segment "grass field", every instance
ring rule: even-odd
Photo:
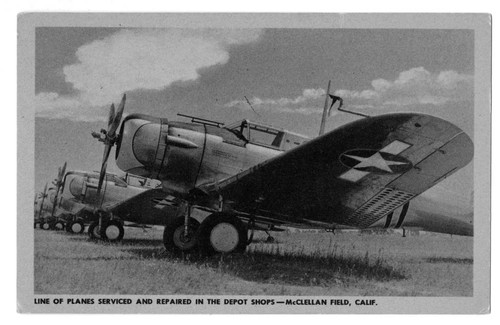
[[[473,262],[473,239],[466,237],[428,234],[404,237],[399,234],[324,233],[275,233],[276,243],[265,243],[265,236],[257,236],[244,255],[204,257],[175,257],[164,251],[161,239],[163,230],[154,228],[145,231],[128,227],[123,242],[115,244],[90,241],[86,235],[73,235],[63,232],[35,229],[35,293],[40,294],[221,294],[244,295],[328,295],[413,296],[472,296]]]

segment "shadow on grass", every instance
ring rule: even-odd
[[[123,239],[120,243],[123,245],[133,245],[152,246],[163,246],[163,243],[161,239],[149,239],[129,238],[125,238],[127,239]]]
[[[254,252],[241,255],[217,256],[197,262],[222,270],[249,281],[280,283],[296,285],[327,285],[333,283],[341,283],[350,278],[384,281],[405,279],[406,276],[403,271],[395,269],[380,258],[370,259],[367,254],[365,257],[355,256],[331,255],[322,256],[318,255],[303,255],[292,253]]]
[[[356,281],[361,278],[369,280],[387,281],[407,279],[407,276],[404,271],[387,264],[381,257],[372,258],[359,256],[330,255],[322,256],[316,254],[308,255],[293,253],[271,251],[271,252],[248,251],[244,254],[220,255],[205,257],[195,254],[181,256],[175,255],[162,249],[152,248],[134,248],[122,250],[145,259],[169,259],[180,262],[213,269],[217,271],[233,275],[248,281],[263,283],[283,284],[304,286],[319,285],[327,286],[334,284],[340,284],[351,281]]]
[[[72,234],[67,237],[72,241],[85,242],[93,242],[107,245],[124,246],[162,246],[163,244],[161,239],[157,239],[135,238],[126,238],[118,242],[109,242],[101,241],[97,239],[91,239],[87,234],[75,235]]]
[[[70,234],[72,235],[68,235],[69,240],[74,241],[92,241],[87,234],[76,235]]]
[[[254,238],[252,241],[253,244],[259,243],[270,244],[277,244],[281,243],[278,239],[269,240],[266,238]]]
[[[473,264],[473,259],[471,258],[461,258],[441,257],[432,257],[430,258],[426,258],[425,260],[430,263],[445,263],[464,264]]]

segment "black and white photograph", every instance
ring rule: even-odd
[[[23,236],[18,251],[18,287],[20,312],[53,313],[485,313],[489,311],[491,48],[491,16],[484,14],[102,14],[29,13],[18,16],[19,126],[24,127],[18,138],[18,166],[27,172],[18,176],[18,225],[18,237]]]

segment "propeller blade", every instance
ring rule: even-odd
[[[43,210],[43,206],[45,198],[47,195],[46,196],[47,188],[48,184],[46,182],[44,189],[41,202],[40,207],[39,213],[38,216],[40,218],[42,214]]]
[[[100,195],[102,188],[103,183],[105,178],[107,166],[107,162],[109,157],[112,146],[108,144],[106,144],[104,150],[102,163],[100,172],[98,185],[97,192],[97,197],[100,197]]]
[[[125,105],[126,95],[124,94],[120,103],[116,111],[114,104],[111,105],[108,117],[108,130],[101,130],[101,133],[105,135],[105,139],[101,140],[105,144],[99,179],[97,191],[97,196],[100,200],[100,195],[105,178],[106,174],[107,164],[111,149],[115,142],[116,132],[120,124],[122,117]],[[97,137],[97,134],[93,135],[95,137]]]
[[[122,118],[123,113],[125,105],[126,98],[126,94],[124,94],[116,112],[114,115],[114,117],[113,121],[111,125],[107,125],[109,126],[108,131],[108,136],[110,137],[114,137]]]
[[[62,168],[62,179],[64,177],[67,165],[67,162],[65,162]]]
[[[108,117],[108,129],[110,128],[114,120],[115,116],[115,109],[114,104],[111,104],[111,105]]]
[[[63,181],[67,164],[67,162],[65,162],[63,166],[58,168],[58,177],[57,179],[55,192],[53,205],[52,210],[52,214],[51,212],[52,217],[54,216],[57,204],[58,204],[58,196],[62,187],[63,187]]]
[[[60,176],[59,179],[59,185],[58,192],[59,190],[59,189],[64,187],[64,180],[67,164],[67,162],[65,162],[61,170]]]

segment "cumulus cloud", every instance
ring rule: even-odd
[[[344,104],[349,107],[361,109],[376,108],[383,108],[394,109],[395,106],[400,107],[412,105],[433,105],[438,106],[453,102],[457,102],[471,100],[473,95],[473,77],[453,71],[444,71],[437,73],[432,73],[421,67],[401,72],[395,80],[376,79],[371,82],[372,88],[363,90],[350,90],[340,89],[332,93],[344,99]],[[255,109],[267,110],[275,112],[295,113],[307,115],[314,114],[321,114],[325,92],[324,88],[306,89],[298,97],[276,99],[255,97],[249,100]],[[228,107],[237,107],[243,109],[251,109],[245,100],[235,100],[224,105]]]
[[[454,71],[443,71],[439,73],[431,73],[422,67],[418,67],[401,72],[397,78],[393,81],[382,79],[378,79],[371,81],[372,89],[359,91],[355,90],[339,90],[335,91],[336,95],[341,97],[352,107],[366,108],[367,107],[376,108],[392,106],[398,106],[419,105],[429,104],[437,106],[446,104],[451,102],[455,102],[471,100],[473,95],[473,76],[458,73]]]
[[[103,39],[82,46],[76,51],[77,63],[63,67],[65,81],[71,84],[78,95],[66,97],[53,93],[38,93],[37,98],[37,114],[55,117],[77,115],[93,117],[81,110],[87,110],[91,112],[99,107],[106,106],[120,98],[122,93],[138,89],[161,90],[175,82],[197,80],[200,69],[220,64],[225,64],[229,59],[229,50],[231,46],[253,42],[260,37],[261,31],[256,29],[134,29],[130,30],[122,30]]]
[[[323,88],[319,88],[317,89],[304,89],[301,95],[293,98],[283,98],[275,99],[267,98],[263,99],[258,97],[254,97],[249,100],[253,107],[257,109],[269,110],[274,112],[297,113],[307,115],[317,113],[323,110],[319,107],[310,106],[310,104],[325,96],[326,92]],[[244,100],[235,100],[223,105],[226,107],[237,107],[243,109],[250,109],[248,102]],[[309,104],[305,107],[304,104]]]
[[[97,106],[83,100],[81,98],[69,96],[61,96],[57,93],[53,92],[43,92],[36,95],[36,115],[39,117],[43,117],[55,119],[69,119],[79,121],[91,121],[91,122],[104,120],[108,114],[108,110],[101,106]]]

